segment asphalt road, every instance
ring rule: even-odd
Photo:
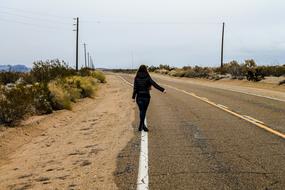
[[[167,94],[163,95],[156,90],[152,90],[152,97],[149,109],[147,114],[148,124],[150,131],[148,135],[149,169],[149,189],[251,189],[285,189],[285,142],[284,138],[271,133],[243,119],[239,118],[201,100],[182,92],[166,86]],[[278,101],[230,91],[206,87],[198,85],[167,81],[162,79],[156,79],[158,83],[172,86],[186,91],[195,93],[198,97],[204,97],[218,104],[222,104],[238,114],[250,116],[265,123],[265,125],[283,134],[285,133],[285,102]],[[130,76],[122,75],[127,80],[132,83],[134,79]]]

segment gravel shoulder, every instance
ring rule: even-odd
[[[60,111],[46,116],[34,117],[23,123],[24,126],[0,130],[0,189],[98,189],[118,189],[114,174],[117,169],[117,158],[120,153],[134,137],[134,133],[132,125],[135,117],[134,105],[129,99],[132,89],[119,80],[114,76],[108,74],[107,79],[108,83],[101,86],[95,99],[85,99],[75,104],[72,111]]]

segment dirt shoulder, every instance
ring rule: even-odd
[[[194,84],[206,86],[216,88],[234,91],[245,93],[256,94],[256,95],[265,96],[278,99],[283,100],[285,101],[285,85],[277,85],[274,81],[278,80],[279,79],[275,79],[269,78],[271,79],[267,82],[263,81],[264,82],[251,82],[243,80],[242,81],[238,80],[229,80],[231,79],[214,81],[205,79],[201,79],[183,78],[185,77],[180,78],[174,77],[158,74],[152,73],[151,75],[157,78],[163,79],[165,80],[181,82]]]
[[[131,126],[134,118],[134,104],[127,98],[131,93],[131,89],[115,76],[108,75],[107,78],[108,83],[101,86],[96,99],[85,99],[74,105],[73,111],[60,111],[53,114],[41,117],[34,117],[29,119],[24,126],[8,129],[1,129],[0,134],[0,189],[98,189],[117,189],[113,174],[116,170],[116,159],[119,154],[134,136],[133,129]]]

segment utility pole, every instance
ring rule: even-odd
[[[224,60],[223,61],[224,57],[224,32],[225,24],[223,21],[222,32],[222,37],[221,52],[221,68],[223,68]]]
[[[90,56],[88,51],[88,66],[87,66],[89,69],[90,61]]]
[[[74,24],[76,27],[77,28],[73,31],[76,31],[76,71],[78,71],[78,48],[79,34],[79,17],[73,19],[76,20],[76,24]]]
[[[92,69],[94,69],[94,66],[92,57],[90,57],[90,64]]]
[[[85,64],[85,69],[87,67],[87,63],[86,52],[86,43],[82,44],[84,45],[84,50]]]

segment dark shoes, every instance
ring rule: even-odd
[[[146,132],[150,131],[148,129],[144,124],[143,126],[139,126],[138,132],[139,131],[145,130],[144,131]]]
[[[147,127],[145,126],[143,126],[143,130],[146,132],[148,132],[149,131]]]

